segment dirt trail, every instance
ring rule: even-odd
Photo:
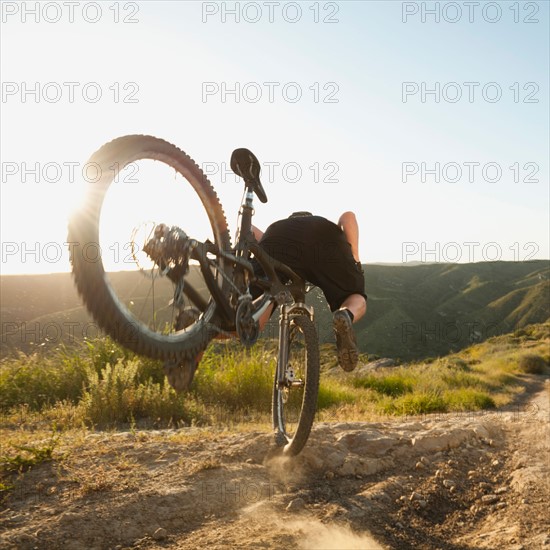
[[[539,378],[529,401],[511,411],[487,414],[437,415],[375,423],[317,424],[305,451],[293,461],[265,455],[271,440],[265,433],[228,433],[199,429],[109,434],[89,434],[71,443],[71,453],[63,460],[43,464],[26,473],[16,482],[16,488],[3,504],[0,516],[0,548],[124,549],[266,548],[339,549],[414,548],[468,549],[479,548],[535,549],[550,547],[549,488],[550,424],[550,383]]]

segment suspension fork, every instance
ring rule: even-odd
[[[285,384],[286,380],[286,370],[288,362],[289,350],[289,340],[290,324],[293,316],[299,314],[307,314],[313,322],[314,318],[314,311],[312,307],[302,303],[283,304],[280,306],[279,325],[279,334],[277,362],[276,383],[278,388]]]
[[[279,323],[279,331],[278,354],[277,361],[276,384],[278,389],[284,384],[286,373],[286,368],[288,361],[288,357],[289,349],[288,345],[289,341],[288,337],[290,328],[290,319],[287,305],[283,304],[280,308]]]

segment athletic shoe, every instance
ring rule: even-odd
[[[358,361],[358,349],[354,332],[352,325],[352,320],[347,309],[339,309],[333,315],[333,326],[336,337],[337,354],[340,366],[343,370],[348,372],[352,371],[356,368]]]

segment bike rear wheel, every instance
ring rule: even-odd
[[[320,368],[318,338],[314,323],[307,315],[298,315],[292,317],[288,334],[288,358],[284,367],[285,377],[284,384],[279,384],[276,373],[273,394],[273,424],[275,432],[275,442],[282,450],[285,455],[294,456],[301,452],[308,439],[313,423],[316,412],[320,375]]]
[[[87,165],[94,167],[96,177],[87,182],[84,201],[70,218],[68,237],[73,273],[77,288],[86,306],[101,329],[123,345],[136,352],[157,359],[178,359],[194,356],[205,348],[215,332],[212,322],[215,318],[216,305],[200,280],[198,265],[188,265],[176,282],[163,275],[167,272],[143,252],[143,247],[159,225],[147,218],[156,198],[158,215],[164,217],[164,212],[170,210],[172,219],[185,223],[197,218],[207,237],[223,250],[230,250],[230,237],[223,209],[211,184],[200,168],[187,154],[168,142],[151,136],[131,135],[118,138],[106,144],[93,154]],[[219,274],[226,266],[223,259],[208,258],[219,288],[225,289],[228,282]],[[107,250],[119,253],[120,243],[130,266],[115,264],[107,258]],[[182,291],[192,285],[202,290],[200,300],[191,301]],[[165,188],[184,194],[173,201],[165,192]],[[115,242],[109,234],[121,234]],[[187,315],[191,307],[197,312],[193,316]],[[184,228],[190,237],[196,237]]]

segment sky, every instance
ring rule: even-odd
[[[202,165],[218,193],[233,233],[242,196],[242,183],[228,171],[232,149],[246,146],[258,156],[269,201],[265,206],[257,201],[254,222],[260,229],[296,210],[308,210],[336,221],[343,211],[354,210],[360,223],[360,251],[362,263],[417,261],[469,261],[549,259],[549,2],[484,2],[345,1],[341,2],[111,2],[1,2],[0,66],[2,87],[0,123],[2,274],[59,272],[70,270],[66,248],[67,218],[79,200],[86,161],[103,143],[127,134],[150,134],[174,143]],[[184,200],[171,198],[160,183],[140,199],[137,186],[115,195],[113,212],[146,210],[153,194],[167,215],[185,229],[198,211]]]

